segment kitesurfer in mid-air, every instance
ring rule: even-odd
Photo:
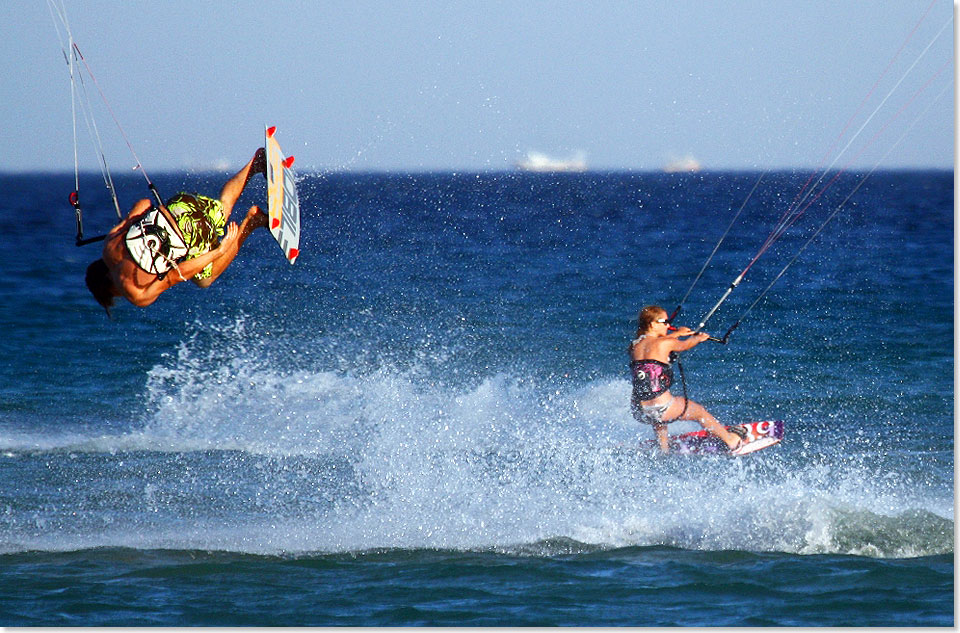
[[[106,238],[101,257],[87,268],[86,283],[97,302],[104,307],[109,315],[115,297],[124,297],[139,308],[150,305],[166,290],[178,283],[189,279],[204,289],[212,284],[234,259],[243,243],[254,229],[267,226],[267,215],[256,206],[252,206],[241,223],[228,222],[234,206],[254,173],[266,173],[265,149],[259,148],[249,162],[224,184],[218,200],[195,194],[179,193],[158,208],[148,198],[138,201],[124,220],[110,231]]]
[[[687,327],[673,328],[669,325],[667,312],[659,306],[647,306],[639,313],[636,337],[631,343],[629,349],[633,382],[631,402],[631,411],[638,422],[652,425],[661,450],[664,454],[669,452],[667,424],[680,419],[697,421],[705,429],[723,441],[735,455],[743,442],[739,436],[727,430],[700,404],[686,398],[672,395],[669,389],[673,380],[673,364],[674,355],[692,348],[709,338],[706,333],[696,333]]]

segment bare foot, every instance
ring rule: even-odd
[[[726,444],[729,449],[733,452],[740,448],[747,443],[746,433],[740,427],[734,426],[727,429],[725,429],[724,437],[719,438]]]
[[[264,148],[259,148],[255,153],[252,163],[251,169],[252,173],[261,173],[266,175],[266,153]]]
[[[253,229],[267,226],[268,222],[268,215],[261,210],[258,206],[254,205],[248,210],[246,218],[248,223],[250,224],[250,228]]]
[[[260,210],[258,206],[254,205],[248,211],[240,227],[240,241],[241,245],[246,238],[256,229],[260,227],[266,227],[268,223],[268,216]]]

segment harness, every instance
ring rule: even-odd
[[[684,398],[684,406],[679,418],[683,417],[687,411],[688,405],[687,389],[684,371],[678,353],[670,352],[670,364],[653,359],[635,360],[630,363],[633,380],[633,398],[639,401],[650,400],[667,391],[673,383],[673,374],[672,363],[676,363],[680,375]],[[647,335],[642,335],[631,341],[631,347],[641,341]]]
[[[673,381],[673,371],[671,365],[654,359],[631,360],[631,369],[633,377],[633,394],[635,399],[643,401],[651,400],[668,391]]]
[[[128,252],[140,268],[163,279],[168,272],[187,258],[188,247],[174,217],[163,207],[152,206],[143,216],[141,220],[131,225],[125,237],[125,242]]]

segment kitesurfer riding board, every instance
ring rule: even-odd
[[[673,365],[679,353],[691,349],[709,338],[708,334],[695,332],[685,327],[675,328],[669,324],[669,317],[663,308],[651,305],[642,309],[638,316],[636,338],[629,344],[630,364],[632,379],[631,412],[638,423],[652,425],[662,453],[670,452],[667,424],[676,420],[694,420],[726,446],[732,453],[737,454],[743,449],[743,439],[723,426],[700,404],[684,396],[674,396],[670,390],[673,379]]]

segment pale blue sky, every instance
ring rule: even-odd
[[[658,170],[671,160],[693,155],[706,169],[815,167],[830,162],[896,84],[901,84],[836,165],[873,166],[924,109],[930,109],[881,165],[888,167],[952,167],[954,160],[954,6],[951,0],[938,0],[882,79],[881,75],[932,2],[928,0],[773,0],[505,1],[340,1],[312,2],[169,0],[64,0],[73,34],[148,172],[239,163],[261,144],[264,125],[279,125],[279,142],[303,170],[507,170],[529,150],[562,158],[582,154],[592,169]],[[0,1],[0,44],[0,170],[73,170],[69,77],[46,0]],[[96,116],[112,165],[128,167],[134,162],[108,114]],[[879,78],[879,84],[838,146],[837,137]],[[97,168],[84,135],[82,165]]]

